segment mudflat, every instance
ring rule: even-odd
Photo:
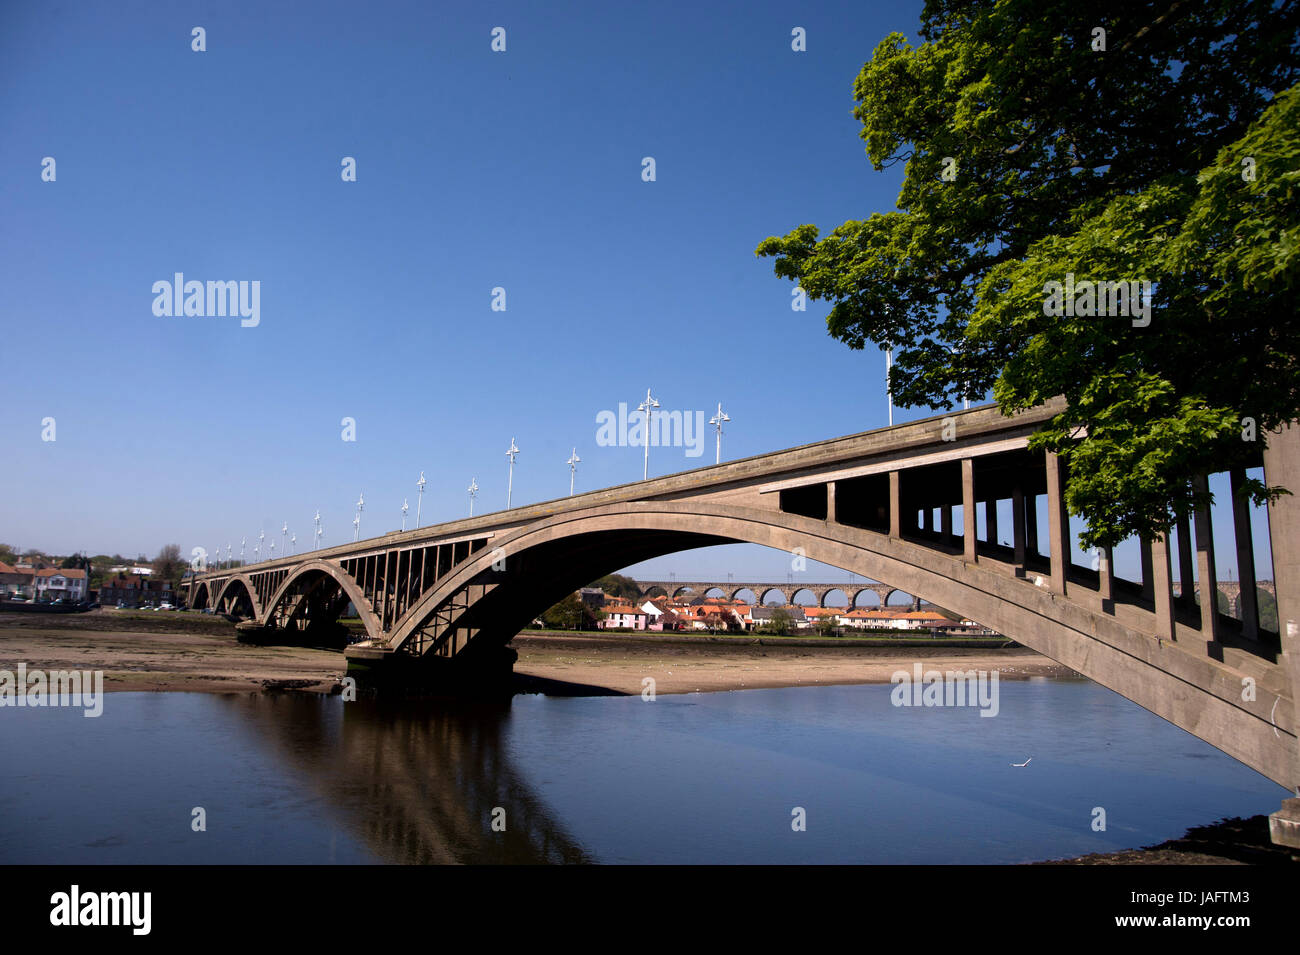
[[[999,670],[1000,679],[1074,675],[1070,670],[1026,648],[992,649],[931,647],[829,646],[638,637],[634,635],[576,636],[524,632],[511,643],[520,656],[515,666],[521,690],[565,695],[642,693],[644,678],[654,679],[656,693],[682,693],[778,687],[889,682],[892,673],[920,662],[925,669]],[[15,670],[20,662],[30,669],[102,670],[108,691],[153,690],[217,692],[281,689],[332,692],[346,673],[346,660],[338,650],[239,643],[232,623],[219,617],[174,613],[129,613],[101,610],[73,616],[0,615],[0,669]]]

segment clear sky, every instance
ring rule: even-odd
[[[153,554],[165,543],[207,547],[279,535],[285,521],[303,551],[319,507],[327,546],[351,540],[356,498],[364,491],[363,537],[398,528],[405,497],[414,523],[417,477],[425,471],[424,524],[465,516],[471,478],[480,488],[475,514],[505,507],[510,439],[521,449],[512,479],[515,505],[567,494],[570,450],[577,446],[579,491],[640,478],[641,448],[597,446],[597,416],[653,392],[665,410],[728,412],[723,459],[746,456],[885,425],[884,356],[852,351],[826,335],[823,303],[791,311],[791,286],[752,252],[762,239],[810,221],[824,229],[894,207],[902,170],[872,171],[853,115],[853,78],[889,31],[915,36],[920,3],[491,4],[250,3],[0,4],[0,267],[7,466],[0,470],[0,541],[57,552]],[[154,284],[180,273],[188,280],[260,282],[260,319],[154,315]],[[784,580],[788,556],[749,546],[669,557],[637,569],[647,576],[726,574]],[[697,458],[680,448],[651,448],[651,476],[713,462],[712,433]],[[791,50],[792,28],[806,29],[807,52]],[[491,50],[493,27],[505,28],[506,52]],[[356,159],[356,182],[342,181],[343,157]],[[192,51],[194,26],[205,28],[206,52]],[[654,157],[656,181],[642,181],[643,157]],[[43,158],[55,159],[55,182],[42,181]],[[848,579],[812,566],[806,579]],[[344,417],[355,420],[355,441],[343,441]],[[492,310],[496,287],[505,289],[505,311]],[[896,422],[930,414],[896,411]]]

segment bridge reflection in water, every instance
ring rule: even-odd
[[[335,698],[287,693],[220,696],[220,701],[248,724],[250,737],[262,745],[272,744],[283,765],[304,777],[380,861],[399,864],[533,864],[594,862],[554,818],[510,763],[503,742],[511,715],[509,704],[465,701],[390,702],[363,700],[342,704]],[[492,831],[493,809],[505,808],[505,831]]]

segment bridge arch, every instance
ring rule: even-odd
[[[304,582],[317,578],[327,578],[333,581],[352,603],[366,629],[367,635],[372,639],[382,636],[382,628],[357,582],[337,564],[326,560],[315,559],[298,566],[286,578],[268,601],[265,613],[258,616],[263,623],[268,622],[289,596],[295,593]]]
[[[251,579],[246,574],[237,574],[224,581],[212,603],[221,611],[229,602],[229,608],[226,612],[234,613],[241,606],[247,606],[249,616],[260,621],[262,617],[260,605]]]
[[[798,515],[712,502],[687,500],[621,502],[567,511],[506,532],[494,542],[507,554],[506,570],[497,575],[489,550],[466,560],[421,599],[395,627],[385,645],[397,651],[457,594],[479,588],[447,626],[465,625],[473,634],[466,646],[484,638],[504,644],[541,610],[588,580],[653,557],[714,544],[750,542],[789,552],[800,546],[810,559],[875,580],[897,582],[890,594],[902,592],[976,620],[1077,671],[1203,739],[1282,784],[1296,777],[1296,737],[1291,701],[1272,693],[1260,693],[1258,701],[1241,701],[1240,684],[1214,660],[1181,647],[1159,645],[1150,635],[1027,581],[1013,578],[993,566],[969,562],[915,542]],[[1278,704],[1275,721],[1268,710],[1273,701]]]
[[[791,603],[800,606],[818,606],[819,602],[816,593],[808,588],[802,587],[794,590],[789,599]],[[807,595],[801,600],[802,595]]]
[[[842,588],[834,587],[827,590],[823,594],[820,601],[820,607],[825,608],[833,606],[837,607],[841,604],[829,604],[828,602],[832,594],[838,594],[843,601],[843,605],[848,609],[852,609],[847,592]]]
[[[760,605],[765,605],[770,595],[775,594],[779,594],[781,599],[781,604],[786,606],[790,601],[789,596],[781,588],[771,587],[767,587],[762,593],[758,595]]]
[[[210,596],[210,589],[207,581],[200,581],[195,587],[190,598],[189,605],[191,609],[201,610],[207,607]]]
[[[758,605],[760,602],[759,597],[752,588],[745,586],[737,589],[732,593],[731,598],[734,601],[740,601],[752,606]],[[749,594],[748,598],[742,597],[741,594]]]
[[[853,595],[852,607],[857,608],[869,609],[872,608],[879,608],[883,606],[880,596],[876,589],[872,587],[864,587],[857,589]],[[863,598],[867,598],[864,602]]]

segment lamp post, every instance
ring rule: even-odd
[[[354,520],[354,541],[359,540],[359,533],[360,515],[364,508],[364,496],[362,492],[357,503],[357,511]]]
[[[292,548],[291,553],[296,554],[296,533],[290,536],[290,543]]]
[[[288,531],[287,521],[282,524],[282,555],[287,551],[287,539]]]
[[[240,565],[241,567],[245,565],[245,551],[247,538],[245,537],[241,539],[241,554]]]
[[[893,422],[892,385],[891,379],[892,369],[892,348],[886,350],[886,382],[888,406],[888,425],[892,427]]]
[[[716,427],[716,453],[715,464],[720,463],[720,448],[721,436],[723,432],[722,424],[731,420],[729,416],[724,413],[720,402],[719,402],[716,415],[708,422]]]
[[[259,545],[255,550],[255,554],[258,555],[260,561],[261,547],[264,541],[265,537],[264,530],[259,532]]]
[[[417,501],[417,521],[416,528],[420,528],[422,507],[422,498],[426,482],[423,471],[421,471],[419,480],[417,484],[419,495]]]
[[[319,509],[317,509],[314,519],[314,523],[315,527],[314,532],[314,548],[319,549],[320,538],[321,534],[321,519]]]
[[[469,515],[471,518],[473,515],[474,500],[479,489],[475,479],[472,479],[471,483],[467,490],[470,498]]]
[[[660,403],[652,397],[650,389],[648,387],[645,401],[638,406],[638,411],[644,412],[644,457],[643,480],[648,479],[648,451],[650,439],[650,432],[653,409],[660,407]]]
[[[515,460],[515,456],[519,453],[519,449],[515,445],[515,441],[512,436],[511,446],[506,453],[509,459],[509,472],[507,502],[507,508],[509,510],[511,506],[513,475],[513,468]]]
[[[402,511],[402,518],[401,529],[404,533],[405,527],[405,522],[409,507],[406,499],[404,498],[403,504],[401,509]]]
[[[574,447],[570,458],[567,462],[570,468],[571,473],[570,490],[570,496],[574,495],[574,483],[576,470],[576,466],[581,460],[576,452],[576,447]]]

